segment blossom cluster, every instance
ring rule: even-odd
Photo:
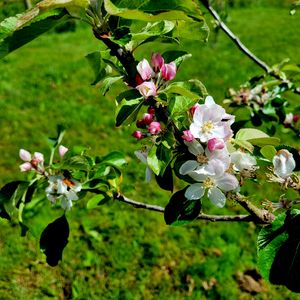
[[[214,102],[212,97],[208,95],[205,100],[204,104],[197,104],[191,108],[192,121],[188,129],[184,131],[182,137],[188,150],[195,158],[187,161],[182,164],[179,170],[180,175],[186,175],[196,181],[188,187],[185,193],[185,197],[190,200],[196,200],[202,198],[207,190],[207,195],[211,202],[218,207],[224,207],[226,200],[225,193],[229,191],[238,191],[239,187],[239,183],[236,174],[245,170],[251,171],[256,168],[256,161],[255,157],[238,149],[230,153],[227,147],[227,144],[233,134],[231,126],[234,122],[234,116],[227,114],[224,108]]]
[[[24,149],[20,149],[19,154],[20,158],[25,162],[20,165],[20,171],[23,172],[34,171],[38,174],[45,176],[49,184],[45,191],[47,199],[53,204],[60,200],[61,207],[66,210],[69,210],[72,206],[72,201],[78,200],[77,194],[81,189],[82,185],[78,182],[69,178],[67,178],[61,175],[51,175],[51,170],[46,171],[46,169],[44,166],[44,155],[39,152],[35,152],[32,157],[31,153]],[[59,145],[58,152],[62,159],[68,150],[64,145]]]

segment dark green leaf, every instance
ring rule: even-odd
[[[113,151],[102,158],[102,161],[106,163],[108,163],[118,168],[122,168],[125,164],[127,164],[125,157],[125,155],[123,153],[115,151]]]
[[[52,138],[48,138],[48,142],[51,147],[52,148],[56,148],[61,142],[65,133],[65,127],[63,125],[59,124],[58,126],[57,124],[57,136]]]
[[[40,240],[40,248],[42,252],[46,255],[46,260],[49,265],[53,267],[57,265],[60,260],[62,260],[62,256],[63,250],[66,246],[68,242],[69,232],[69,224],[64,214],[63,216],[57,219],[46,227],[42,233]]]
[[[88,200],[87,204],[87,208],[89,209],[93,209],[99,207],[99,206],[104,204],[108,202],[111,199],[105,194],[97,194]]]
[[[157,175],[163,175],[164,173],[166,168],[170,162],[172,158],[172,154],[170,149],[166,147],[162,144],[157,145],[154,145],[149,152],[148,156],[147,157],[147,163],[151,170]]]
[[[164,172],[162,176],[155,176],[157,182],[160,188],[164,189],[165,190],[173,192],[174,185],[173,182],[173,176],[172,169],[170,165],[168,165]]]
[[[162,55],[166,63],[175,62],[176,66],[179,67],[182,62],[186,59],[191,57],[192,55],[185,51],[170,50],[163,53]]]
[[[258,261],[261,272],[264,278],[269,280],[273,284],[285,286],[294,292],[300,292],[300,272],[299,274],[300,263],[300,211],[295,209],[278,216],[272,224],[262,229],[258,237]]]
[[[165,209],[164,216],[166,224],[171,225],[181,225],[186,224],[196,219],[199,214],[201,210],[201,201],[195,201],[187,200],[184,195],[186,188],[179,191],[172,195],[170,200]]]
[[[196,103],[198,102],[196,98],[193,99],[185,96],[181,96],[175,95],[170,99],[168,108],[170,115],[171,118],[175,118],[184,114]]]

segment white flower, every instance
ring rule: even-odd
[[[207,168],[207,175],[200,172],[194,171],[188,175],[198,182],[189,186],[185,193],[185,197],[189,200],[196,200],[202,198],[207,190],[207,195],[210,200],[215,206],[220,207],[224,207],[226,201],[226,197],[223,192],[234,190],[238,188],[238,181],[235,176],[228,173],[224,172],[224,167],[222,163],[218,160],[214,160]]]
[[[144,164],[147,166],[146,169],[145,174],[145,178],[146,182],[150,182],[152,175],[153,172],[152,171],[149,167],[147,161],[148,154],[151,148],[147,147],[145,149],[136,151],[134,153],[139,160]]]
[[[294,116],[293,113],[290,113],[286,114],[286,115],[285,119],[283,123],[286,124],[291,124],[293,121]]]
[[[231,160],[231,161],[234,165],[235,169],[239,171],[246,170],[253,170],[255,167],[257,163],[256,160],[256,158],[248,153],[245,153],[241,151],[235,151],[230,154]]]
[[[290,176],[293,170],[295,169],[296,165],[295,161],[292,154],[288,150],[284,149],[277,151],[277,154],[273,157],[274,174],[279,177],[284,179]]]
[[[59,152],[60,157],[63,158],[66,153],[69,149],[66,147],[62,145],[60,145],[58,150]]]
[[[229,168],[230,164],[230,159],[228,151],[226,147],[222,149],[211,151],[207,148],[204,152],[204,149],[198,141],[195,140],[191,142],[184,142],[187,146],[190,153],[196,156],[196,160],[189,160],[183,163],[178,172],[182,175],[189,175],[190,172],[197,170],[198,172],[202,172],[206,175],[206,169],[213,160],[219,160],[223,166],[224,172]]]
[[[68,210],[72,207],[72,201],[75,201],[79,199],[77,195],[77,194],[81,189],[81,184],[75,181],[67,179],[62,176],[49,176],[49,185],[46,189],[46,195],[48,199],[49,200],[53,203],[55,203],[57,199],[61,199],[61,205],[63,209]]]
[[[216,104],[211,96],[205,98],[205,103],[196,107],[193,117],[193,121],[190,127],[190,131],[195,138],[199,138],[201,142],[206,142],[213,138],[218,138],[222,139],[227,140],[232,136],[232,131],[230,127],[234,120],[234,117],[226,113],[224,109],[219,105]]]

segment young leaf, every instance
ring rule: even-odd
[[[171,149],[168,148],[162,144],[158,144],[160,145],[154,145],[149,152],[148,156],[147,157],[147,163],[150,169],[157,175],[163,175],[165,171],[171,160]]]
[[[171,225],[183,225],[188,223],[196,219],[199,214],[201,210],[201,203],[199,200],[195,201],[191,201],[186,199],[184,195],[186,188],[173,194],[169,202],[165,208],[164,217],[166,224]]]
[[[272,224],[262,229],[258,237],[258,262],[260,270],[264,278],[268,280],[273,284],[279,285],[283,285],[294,292],[300,292],[300,275],[299,271],[300,265],[300,210],[294,209],[278,216]]]
[[[90,54],[86,55],[86,58],[92,69],[93,70],[95,79],[94,80],[91,84],[94,85],[104,78],[106,76],[106,72],[104,68],[102,66],[101,52],[100,51],[95,51],[97,52],[88,53]]]
[[[185,51],[170,50],[163,53],[162,55],[166,63],[174,62],[176,64],[177,68],[180,66],[183,61],[191,57],[192,55]]]
[[[62,256],[63,250],[66,246],[68,242],[69,232],[69,225],[65,215],[63,215],[47,226],[42,233],[40,240],[40,248],[42,252],[46,255],[46,260],[49,265],[53,267],[57,265],[60,259],[62,261]]]
[[[177,96],[173,96],[170,100],[168,108],[171,118],[177,117],[181,115],[186,113],[196,102],[197,104],[197,99],[193,99],[186,96],[179,96],[175,95]]]
[[[87,205],[87,209],[93,209],[99,207],[99,206],[104,204],[108,202],[110,199],[107,195],[103,194],[99,194],[92,197],[92,198],[88,200]]]
[[[118,168],[122,168],[125,164],[127,164],[124,154],[120,152],[114,151],[113,151],[102,158],[102,162],[108,163]]]
[[[115,76],[113,77],[108,77],[103,80],[102,85],[100,89],[100,93],[101,92],[103,96],[108,92],[112,85],[124,77],[122,76]]]

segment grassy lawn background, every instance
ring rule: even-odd
[[[48,267],[38,248],[38,238],[31,233],[26,239],[19,237],[19,228],[0,220],[0,299],[126,299],[253,299],[251,295],[241,290],[237,282],[238,272],[256,269],[256,234],[258,230],[253,224],[224,224],[196,222],[184,227],[169,227],[164,224],[163,216],[151,212],[137,210],[120,203],[111,202],[92,211],[88,211],[83,200],[68,215],[71,231],[68,245],[64,252],[62,264],[55,268]],[[93,153],[103,155],[112,150],[125,151],[129,164],[125,173],[123,191],[133,198],[142,201],[164,205],[168,202],[169,194],[159,191],[154,181],[151,185],[144,183],[144,167],[138,163],[132,152],[140,146],[130,135],[134,128],[114,128],[113,112],[115,108],[114,99],[121,86],[115,88],[103,98],[96,87],[90,86],[93,76],[84,57],[87,53],[97,50],[101,45],[94,39],[89,29],[79,25],[76,31],[62,34],[49,33],[10,55],[0,62],[0,121],[1,131],[0,150],[2,154],[0,162],[0,184],[24,176],[18,172],[18,152],[20,148],[48,153],[46,137],[55,135],[56,124],[64,124],[68,129],[63,145],[88,145]],[[244,43],[260,57],[271,65],[289,56],[293,62],[300,62],[300,14],[290,17],[287,8],[251,7],[230,9],[228,24]],[[238,50],[221,32],[216,38],[212,35],[209,44],[183,42],[179,48],[190,51],[194,56],[183,64],[177,79],[199,78],[207,87],[209,91],[220,103],[228,87],[235,87],[261,71]],[[300,299],[297,294],[293,294],[284,288],[271,286],[264,281],[262,291],[254,299]],[[28,221],[39,226],[54,218],[60,212],[52,210],[49,202],[45,201],[38,215]],[[138,58],[150,57],[151,51],[167,47],[155,44],[139,50]],[[205,204],[210,212],[220,214],[239,209],[229,202],[228,209],[220,210]],[[263,191],[255,193],[263,199]]]

